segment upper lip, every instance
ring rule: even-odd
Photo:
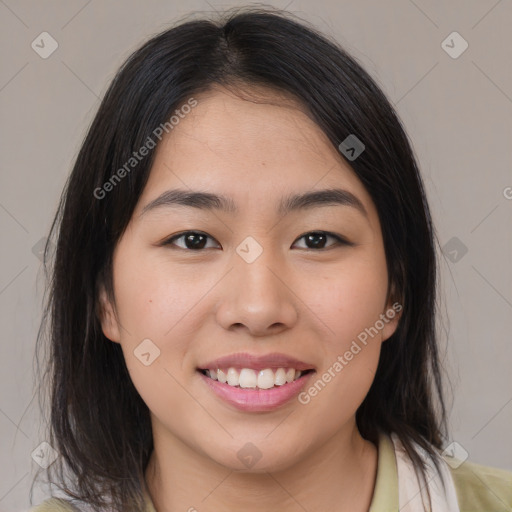
[[[313,365],[299,360],[293,357],[280,353],[271,353],[263,355],[254,355],[247,353],[237,353],[221,357],[201,365],[197,368],[204,370],[209,369],[221,369],[233,367],[236,368],[250,368],[256,370],[283,368],[293,368],[302,371],[314,369]]]

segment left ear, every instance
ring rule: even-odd
[[[401,299],[401,295],[397,290],[396,282],[391,282],[388,291],[387,303],[385,311],[383,311],[385,327],[382,330],[382,341],[385,341],[391,337],[397,329],[402,313],[403,307]]]
[[[403,308],[402,304],[398,301],[394,300],[390,300],[387,305],[386,309],[383,313],[384,320],[383,321],[385,325],[382,331],[382,341],[385,341],[393,335],[397,328],[401,317]]]

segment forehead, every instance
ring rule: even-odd
[[[159,149],[159,153],[175,153],[174,157],[178,160],[180,151],[203,149],[197,158],[210,151],[210,156],[232,160],[238,159],[247,160],[247,165],[263,165],[266,161],[276,163],[303,158],[327,161],[328,157],[327,153],[334,151],[326,136],[308,116],[305,108],[295,99],[280,92],[259,88],[249,91],[245,90],[233,91],[218,86],[211,90],[197,97],[197,106],[179,122],[164,140]]]
[[[195,97],[197,104],[188,114],[180,116],[179,121],[159,144],[146,188],[141,203],[145,203],[164,191],[173,188],[199,189],[232,197],[240,205],[255,203],[263,206],[270,201],[275,202],[283,194],[298,193],[317,188],[344,188],[358,197],[371,214],[373,207],[370,197],[352,169],[299,102],[286,94],[262,88],[238,93],[218,87]]]

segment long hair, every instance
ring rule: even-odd
[[[411,144],[392,105],[362,66],[335,42],[289,14],[271,9],[243,9],[226,13],[219,20],[188,20],[153,37],[129,57],[111,82],[85,138],[63,192],[44,255],[49,286],[37,345],[46,355],[42,389],[50,389],[49,442],[61,455],[48,469],[48,478],[70,497],[100,508],[106,505],[123,512],[143,509],[144,474],[153,446],[149,410],[132,384],[119,344],[108,341],[102,332],[98,311],[98,291],[101,284],[113,301],[112,262],[113,250],[125,230],[148,178],[155,152],[154,148],[103,197],[98,192],[133,156],[181,104],[218,84],[237,90],[258,85],[290,94],[299,101],[336,149],[352,133],[365,144],[365,150],[356,160],[348,162],[376,204],[382,230],[389,278],[389,297],[404,305],[397,331],[384,343],[373,384],[355,416],[361,436],[377,444],[379,434],[396,432],[424,479],[424,466],[413,444],[417,443],[433,458],[442,445],[446,422],[435,321],[437,268],[434,231],[424,188]]]

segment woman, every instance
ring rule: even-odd
[[[510,510],[512,473],[440,456],[447,431],[435,329],[436,256],[429,208],[413,152],[395,111],[376,84],[354,59],[307,25],[279,12],[242,10],[217,23],[205,20],[184,23],[151,39],[127,60],[110,86],[84,142],[67,185],[52,231],[57,236],[48,311],[51,393],[50,444],[61,454],[48,473],[67,500],[50,499],[34,510],[194,511],[267,510],[293,511]]]

